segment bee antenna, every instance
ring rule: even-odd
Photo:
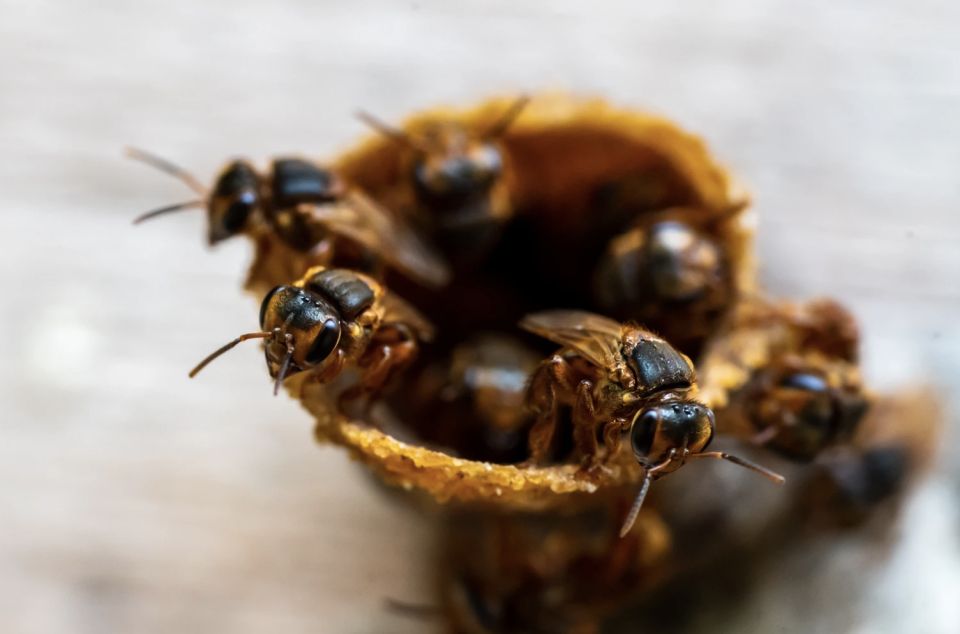
[[[645,476],[639,492],[628,513],[619,532],[619,537],[622,538],[626,536],[633,526],[636,520],[650,486],[651,482],[651,477],[649,474]]]
[[[175,164],[168,160],[141,149],[132,147],[127,147],[124,152],[128,157],[139,161],[151,166],[180,180],[200,195],[205,196],[207,192],[207,188],[195,177],[185,169]]]
[[[292,344],[292,339],[288,333],[287,338],[287,352],[282,361],[278,371],[274,387],[274,396],[278,395],[280,387],[288,372],[294,352],[294,348]]]
[[[241,342],[252,339],[262,339],[274,336],[273,332],[256,332],[241,335],[218,349],[206,357],[196,366],[189,372],[189,377],[193,378],[211,362],[220,356],[233,348]]]
[[[134,226],[155,217],[169,213],[186,209],[201,207],[205,204],[203,200],[193,200],[166,206],[146,212],[137,217],[133,221]]]
[[[656,473],[662,470],[670,464],[675,458],[677,453],[677,449],[671,449],[665,459],[661,462],[653,466],[647,467],[642,485],[640,490],[624,521],[619,533],[620,538],[623,538],[630,530],[634,524],[649,489],[651,483]]]
[[[387,124],[366,111],[359,110],[354,114],[358,119],[380,134],[390,139],[398,142],[409,147],[416,147],[407,134],[402,131]]]
[[[721,451],[715,451],[713,452],[707,452],[691,454],[687,456],[688,459],[699,458],[710,458],[726,460],[755,472],[765,477],[772,482],[778,485],[782,485],[785,481],[784,476],[750,461]]]
[[[490,128],[483,136],[483,138],[490,139],[496,139],[503,135],[509,128],[530,102],[530,97],[526,95],[522,95],[512,104]]]

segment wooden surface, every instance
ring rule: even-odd
[[[123,145],[138,144],[178,160],[206,179],[229,157],[241,153],[258,159],[293,150],[327,157],[364,131],[350,114],[361,106],[390,121],[427,104],[545,88],[567,88],[667,114],[704,136],[755,193],[764,281],[778,294],[800,297],[828,294],[841,298],[863,319],[867,376],[881,388],[933,380],[955,406],[960,379],[960,15],[957,3],[831,0],[655,3],[495,2],[226,2],[0,2],[0,254],[2,289],[0,469],[0,629],[4,632],[420,632],[430,626],[384,611],[383,597],[429,603],[430,524],[385,496],[340,452],[311,444],[310,419],[286,398],[272,398],[256,345],[239,350],[192,382],[185,371],[208,350],[255,325],[255,303],[238,291],[249,248],[240,242],[208,252],[202,245],[200,214],[188,213],[134,229],[128,223],[137,212],[190,196],[180,184],[120,157]],[[862,586],[854,603],[828,592],[795,594],[787,574],[776,575],[742,611],[707,624],[715,631],[954,632],[960,619],[956,452],[949,452],[936,475],[911,503],[896,549],[869,565],[857,548],[802,577],[812,587]]]

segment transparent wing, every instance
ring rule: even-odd
[[[349,190],[343,195],[342,203],[315,207],[314,214],[317,220],[333,231],[366,247],[388,264],[417,281],[433,287],[443,287],[451,280],[449,266],[441,255],[417,235],[415,231],[399,218],[395,216],[368,196],[357,190]]]
[[[572,310],[550,310],[531,314],[524,317],[519,324],[521,328],[573,350],[600,367],[609,368],[618,364],[620,355],[622,327],[620,323],[609,318],[591,312]]]
[[[414,306],[394,293],[386,292],[381,301],[384,308],[384,323],[401,323],[411,328],[420,340],[428,342],[433,340],[435,333],[434,325]]]

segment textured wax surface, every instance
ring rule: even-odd
[[[251,249],[240,241],[206,252],[202,214],[187,211],[133,229],[128,222],[141,211],[191,197],[181,183],[120,157],[123,145],[137,144],[182,163],[207,182],[228,158],[243,154],[262,165],[275,153],[329,156],[366,130],[350,114],[360,106],[389,121],[440,101],[462,103],[493,94],[545,88],[571,89],[665,114],[703,137],[754,193],[762,280],[778,295],[802,298],[826,293],[842,299],[863,323],[866,376],[878,388],[932,380],[949,396],[960,388],[960,223],[957,219],[960,154],[960,7],[946,2],[735,2],[573,3],[462,2],[239,3],[101,2],[96,4],[0,0],[0,193],[0,279],[2,283],[0,474],[0,624],[4,632],[171,632],[230,631],[421,632],[426,624],[382,609],[384,597],[430,604],[431,525],[374,487],[342,452],[312,445],[309,417],[285,397],[273,398],[257,345],[247,343],[189,382],[185,372],[211,349],[256,326],[257,304],[238,290]],[[739,611],[701,614],[704,630],[739,632],[953,632],[960,617],[956,460],[951,455],[911,502],[891,550],[850,540],[786,560]]]

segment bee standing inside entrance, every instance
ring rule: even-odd
[[[271,375],[275,380],[275,395],[285,378],[299,372],[311,372],[319,383],[328,383],[349,367],[357,367],[360,379],[340,393],[339,402],[343,404],[363,396],[376,397],[392,376],[414,360],[421,342],[433,338],[430,324],[404,301],[384,290],[382,286],[367,276],[350,270],[314,267],[297,283],[277,287],[268,293],[261,304],[260,315],[261,331],[241,335],[209,355],[189,373],[192,378],[215,359],[241,342],[251,339],[264,339],[266,360]]]
[[[382,134],[409,148],[413,153],[408,167],[416,204],[423,217],[421,221],[437,236],[440,243],[447,251],[463,260],[469,260],[486,250],[499,234],[502,227],[514,214],[505,177],[507,159],[499,141],[529,102],[528,97],[520,97],[497,120],[479,130],[471,130],[460,122],[436,120],[418,130],[410,132],[395,129],[364,112],[359,113],[360,119]]]
[[[664,340],[634,324],[623,324],[593,313],[560,310],[527,315],[520,323],[521,327],[564,347],[541,365],[531,379],[527,400],[537,419],[530,433],[531,460],[542,463],[547,459],[562,408],[570,408],[575,446],[589,468],[599,467],[618,453],[622,434],[628,431],[635,458],[645,470],[640,491],[623,525],[621,535],[626,534],[635,520],[651,482],[680,468],[688,460],[696,458],[724,459],[752,470],[779,484],[784,478],[760,466],[723,452],[705,452],[715,433],[714,414],[709,408],[695,400],[697,390],[694,369],[690,360]],[[604,439],[603,455],[597,441],[598,430]]]
[[[526,388],[529,378],[540,362],[541,355],[517,339],[500,333],[482,333],[455,346],[448,357],[431,363],[418,374],[395,409],[401,411],[423,441],[439,445],[455,455],[470,459],[503,464],[519,463],[528,456],[527,439],[531,417],[526,405]]]
[[[282,268],[285,272],[296,269],[285,280],[310,266],[338,264],[363,267],[372,272],[378,272],[380,262],[423,284],[436,287],[445,285],[449,278],[448,267],[441,257],[397,217],[356,188],[350,187],[333,172],[300,158],[280,158],[273,161],[268,174],[261,174],[246,160],[234,160],[225,167],[209,190],[185,170],[164,159],[138,149],[129,149],[127,155],[179,178],[198,194],[200,198],[147,212],[134,220],[134,224],[175,211],[194,208],[206,208],[208,221],[207,240],[211,246],[237,235],[247,235],[254,239],[259,249],[273,258],[281,245],[287,252],[288,266]]]
[[[736,297],[735,281],[731,265],[721,243],[698,223],[696,209],[670,209],[652,214],[611,240],[594,274],[594,292],[601,307],[615,316],[630,316],[655,329],[684,351],[695,354],[726,313]]]

